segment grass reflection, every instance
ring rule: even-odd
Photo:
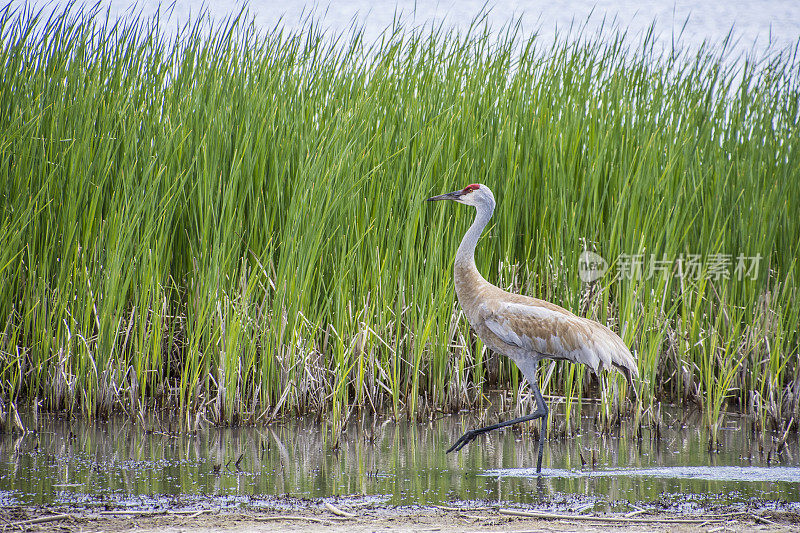
[[[234,497],[257,498],[288,496],[304,498],[358,496],[392,505],[436,504],[461,500],[571,506],[576,501],[602,507],[617,502],[648,502],[682,506],[703,504],[709,499],[724,503],[744,502],[754,497],[797,502],[799,482],[782,480],[749,481],[747,476],[764,470],[737,470],[740,476],[726,479],[722,465],[768,467],[772,473],[798,472],[798,444],[790,442],[779,455],[762,455],[739,426],[721,431],[721,451],[709,455],[701,422],[676,411],[666,416],[662,439],[636,438],[620,427],[616,433],[598,434],[590,418],[585,419],[577,437],[548,440],[545,453],[546,475],[540,478],[526,474],[535,461],[536,442],[530,431],[508,431],[481,438],[457,455],[445,455],[444,451],[474,420],[467,417],[449,416],[423,424],[366,418],[348,424],[335,450],[330,441],[331,431],[315,419],[305,418],[261,428],[213,428],[193,434],[147,431],[137,424],[118,419],[90,424],[60,419],[43,419],[38,435],[0,437],[0,492],[28,504],[74,503],[138,505],[156,498]],[[709,467],[694,479],[689,471],[656,471],[651,469],[680,466]],[[610,474],[612,468],[653,470],[648,475]],[[708,472],[720,472],[719,479],[708,479]]]

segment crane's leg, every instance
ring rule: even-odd
[[[537,473],[541,473],[541,465],[542,461],[548,412],[549,411],[539,390],[538,386],[534,381],[533,389],[537,404],[537,408],[534,413],[503,422],[481,428],[470,430],[460,437],[446,452],[458,451],[481,434],[497,429],[540,418],[542,418],[541,430],[539,435],[537,469]]]
[[[478,436],[484,433],[497,429],[540,418],[542,419],[538,445],[537,473],[541,473],[541,467],[547,422],[549,410],[540,391],[535,375],[535,370],[538,365],[538,358],[525,361],[515,361],[524,374],[533,393],[537,406],[536,410],[531,414],[481,428],[470,430],[463,435],[448,449],[446,453],[460,450]]]
[[[542,419],[540,428],[538,448],[537,473],[541,473],[541,468],[546,431],[549,411],[540,390],[538,386],[537,380],[534,379],[533,382],[529,382],[529,386],[533,389],[534,395],[537,405],[537,412],[543,411]]]

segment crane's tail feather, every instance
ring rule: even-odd
[[[621,365],[616,363],[612,363],[615,368],[625,377],[629,387],[633,394],[635,403],[638,403],[640,399],[638,392],[633,379],[634,375],[638,378],[638,371],[634,368],[633,370],[627,366]]]

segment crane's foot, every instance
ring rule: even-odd
[[[456,441],[445,453],[449,453],[454,451],[458,451],[468,444],[484,431],[478,430],[469,430]]]

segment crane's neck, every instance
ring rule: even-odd
[[[468,274],[478,273],[475,263],[474,255],[476,246],[480,236],[488,223],[493,213],[494,206],[482,204],[477,206],[477,212],[473,223],[464,236],[458,249],[455,260],[456,279],[459,273]]]

